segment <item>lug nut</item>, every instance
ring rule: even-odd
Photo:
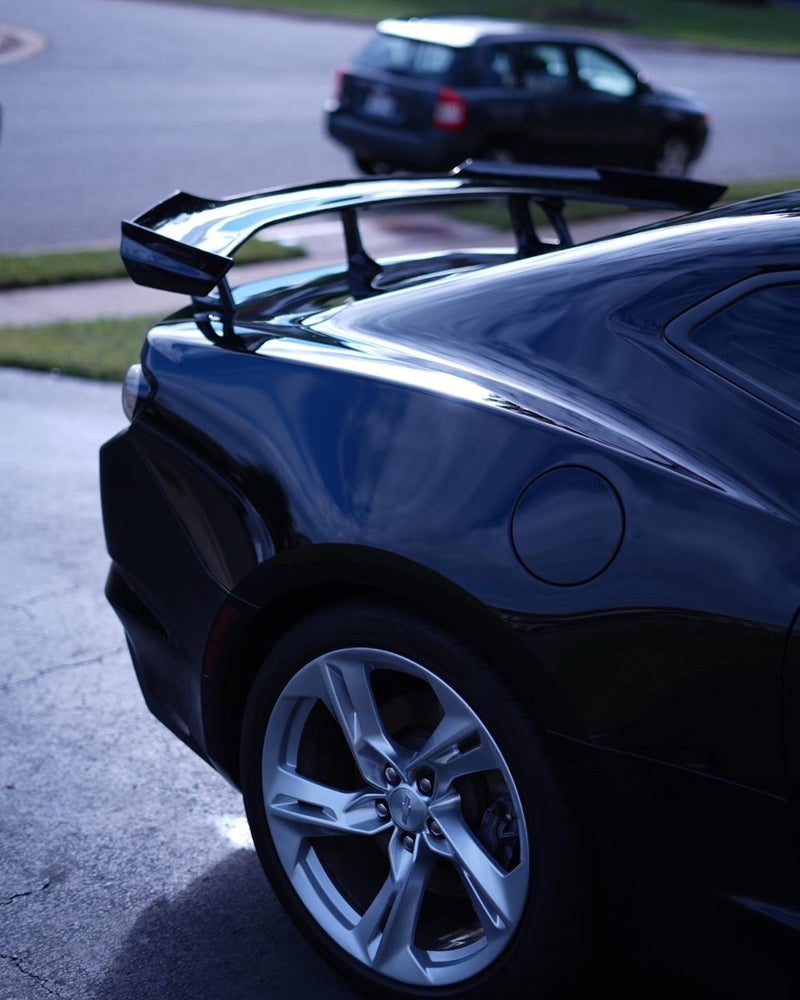
[[[396,785],[400,783],[401,779],[400,773],[391,765],[387,765],[384,772],[385,778],[390,785]]]
[[[426,797],[430,796],[433,790],[433,782],[429,777],[425,776],[418,780],[417,786],[420,793],[421,794]]]
[[[411,834],[407,834],[403,837],[402,841],[404,848],[408,850],[409,852],[413,852],[414,847],[415,843],[415,837]]]
[[[443,837],[443,832],[440,826],[436,820],[431,817],[428,822],[428,827],[429,831],[433,836],[438,837]]]
[[[379,817],[383,818],[387,818],[389,814],[389,808],[386,802],[378,800],[375,807]]]

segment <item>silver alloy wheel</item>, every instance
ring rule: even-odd
[[[262,759],[262,778],[267,821],[277,854],[299,898],[324,931],[347,953],[380,975],[412,986],[439,986],[461,982],[485,970],[509,944],[522,918],[529,891],[531,868],[528,838],[521,802],[504,756],[478,716],[454,689],[420,664],[393,653],[373,648],[344,648],[324,654],[302,667],[281,692],[267,723]]]

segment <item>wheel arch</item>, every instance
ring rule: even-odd
[[[504,619],[501,613],[433,570],[405,557],[360,546],[321,544],[287,552],[262,564],[237,588],[236,601],[224,604],[209,634],[202,680],[202,705],[206,751],[213,764],[235,784],[239,785],[239,749],[245,705],[262,660],[271,647],[288,631],[309,615],[334,604],[365,602],[409,610],[441,626],[492,663],[517,694],[532,707],[541,726],[577,736],[583,735],[577,719],[557,686],[531,648]]]

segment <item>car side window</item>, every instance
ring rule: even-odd
[[[544,90],[549,91],[563,89],[570,84],[568,59],[565,51],[561,46],[550,44],[532,44],[519,47],[519,64],[521,85],[528,90]]]
[[[796,405],[800,403],[800,283],[770,285],[755,290],[733,302],[698,325],[688,336],[688,344],[719,361],[732,377],[762,396],[765,388],[769,397],[773,394]]]
[[[496,46],[489,50],[488,71],[488,83],[492,86],[508,89],[515,89],[518,85],[518,80],[515,56],[512,46]]]
[[[575,58],[578,77],[585,86],[595,91],[619,97],[628,97],[633,95],[638,87],[637,77],[624,65],[608,53],[591,46],[575,46]]]
[[[561,46],[548,44],[506,44],[495,46],[489,51],[488,74],[490,85],[509,89],[543,90],[563,87],[569,84],[569,67],[565,51]]]

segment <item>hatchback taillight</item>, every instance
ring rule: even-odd
[[[335,71],[333,86],[332,100],[338,103],[342,99],[344,92],[344,85],[347,75],[345,67],[338,67]]]
[[[438,128],[451,131],[458,131],[466,127],[468,116],[468,104],[464,97],[456,91],[448,87],[442,87],[438,93],[433,113],[433,125]]]

